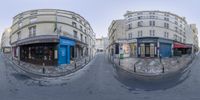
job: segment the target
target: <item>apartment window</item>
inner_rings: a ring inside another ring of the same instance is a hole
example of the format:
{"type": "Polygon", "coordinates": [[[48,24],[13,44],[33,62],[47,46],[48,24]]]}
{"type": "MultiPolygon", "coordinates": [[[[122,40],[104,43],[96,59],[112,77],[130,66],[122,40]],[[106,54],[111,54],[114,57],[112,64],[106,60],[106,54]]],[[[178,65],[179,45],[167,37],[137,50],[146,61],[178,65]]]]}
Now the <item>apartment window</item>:
{"type": "Polygon", "coordinates": [[[132,22],[130,21],[134,19],[132,18],[128,18],[128,22],[132,22]]]}
{"type": "Polygon", "coordinates": [[[155,26],[155,21],[151,21],[149,22],[150,26],[155,26]]]}
{"type": "Polygon", "coordinates": [[[170,21],[168,20],[170,19],[165,17],[164,20],[166,21],[170,21]]]}
{"type": "Polygon", "coordinates": [[[139,16],[138,19],[142,19],[142,16],[139,16]]]}
{"type": "Polygon", "coordinates": [[[185,41],[187,40],[183,39],[183,43],[187,42],[185,41]]]}
{"type": "Polygon", "coordinates": [[[74,30],[73,32],[74,34],[74,38],[78,38],[78,34],[77,31],[74,30]]]}
{"type": "Polygon", "coordinates": [[[83,24],[82,20],[79,20],[80,23],[83,24]]]}
{"type": "Polygon", "coordinates": [[[39,12],[36,10],[32,11],[31,11],[30,15],[35,15],[39,12]]]}
{"type": "Polygon", "coordinates": [[[178,41],[177,40],[177,35],[174,35],[174,40],[178,41]]]}
{"type": "Polygon", "coordinates": [[[150,30],[150,36],[155,36],[155,30],[150,30]]]}
{"type": "Polygon", "coordinates": [[[72,20],[73,19],[77,21],[77,18],[74,16],[72,16],[72,20]]]}
{"type": "Polygon", "coordinates": [[[80,26],[80,30],[83,31],[83,29],[81,25],[80,26]]]}
{"type": "Polygon", "coordinates": [[[19,22],[18,24],[18,28],[21,28],[22,26],[22,22],[19,22]]]}
{"type": "Polygon", "coordinates": [[[165,38],[169,38],[169,33],[168,32],[164,32],[164,36],[165,38]]]}
{"type": "Polygon", "coordinates": [[[86,29],[84,29],[85,34],[86,33],[86,29]]]}
{"type": "Polygon", "coordinates": [[[37,22],[37,17],[32,17],[34,18],[30,18],[30,23],[34,23],[37,22]]]}
{"type": "Polygon", "coordinates": [[[154,16],[150,16],[150,19],[154,19],[156,17],[154,16]]]}
{"type": "Polygon", "coordinates": [[[163,15],[169,17],[169,14],[166,13],[163,15]]]}
{"type": "Polygon", "coordinates": [[[138,23],[138,27],[142,27],[143,25],[143,21],[139,21],[138,23]]]}
{"type": "Polygon", "coordinates": [[[23,18],[23,14],[19,15],[19,20],[22,20],[23,18]]]}
{"type": "Polygon", "coordinates": [[[150,15],[155,15],[155,12],[149,12],[150,15]]]}
{"type": "Polygon", "coordinates": [[[36,34],[36,26],[33,26],[29,27],[29,36],[32,37],[30,36],[35,36],[36,34]]]}
{"type": "Polygon", "coordinates": [[[130,40],[132,37],[132,33],[129,33],[128,35],[130,40]]]}
{"type": "Polygon", "coordinates": [[[128,15],[128,18],[132,17],[132,15],[128,15]]]}
{"type": "Polygon", "coordinates": [[[82,42],[83,40],[83,34],[80,34],[81,40],[82,42]]]}
{"type": "Polygon", "coordinates": [[[128,24],[128,29],[132,29],[132,24],[128,24]]]}
{"type": "Polygon", "coordinates": [[[87,37],[85,35],[85,43],[87,43],[87,37]]]}
{"type": "Polygon", "coordinates": [[[164,23],[164,27],[168,29],[169,29],[169,23],[164,23]]]}
{"type": "Polygon", "coordinates": [[[138,31],[138,37],[142,37],[142,33],[144,33],[142,31],[138,31]]]}
{"type": "Polygon", "coordinates": [[[72,22],[72,26],[75,27],[77,27],[76,22],[72,22]]]}
{"type": "Polygon", "coordinates": [[[17,32],[17,34],[18,38],[16,39],[20,40],[21,38],[21,31],[17,32]]]}

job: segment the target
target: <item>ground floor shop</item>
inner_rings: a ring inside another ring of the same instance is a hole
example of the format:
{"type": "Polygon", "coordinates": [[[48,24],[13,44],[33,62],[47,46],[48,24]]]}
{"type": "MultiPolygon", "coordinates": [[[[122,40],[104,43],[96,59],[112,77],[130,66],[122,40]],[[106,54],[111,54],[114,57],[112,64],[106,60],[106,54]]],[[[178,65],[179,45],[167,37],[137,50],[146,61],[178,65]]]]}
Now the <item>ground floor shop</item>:
{"type": "Polygon", "coordinates": [[[116,43],[113,44],[109,49],[111,54],[117,55],[121,58],[128,57],[170,57],[179,55],[190,54],[192,53],[192,45],[190,45],[167,39],[154,37],[145,37],[141,38],[133,39],[131,41],[129,40],[121,40],[116,43]]]}
{"type": "Polygon", "coordinates": [[[36,43],[38,44],[33,44],[23,45],[19,46],[19,50],[20,52],[19,57],[21,61],[23,61],[35,64],[42,65],[57,65],[57,51],[58,51],[57,47],[57,43],[36,43]]]}
{"type": "Polygon", "coordinates": [[[13,58],[18,60],[34,64],[38,65],[49,66],[55,66],[65,64],[69,64],[73,61],[80,59],[89,55],[88,50],[89,49],[87,45],[78,41],[65,37],[59,37],[59,39],[49,39],[54,41],[49,41],[44,38],[42,40],[38,39],[35,40],[31,38],[32,42],[22,43],[17,44],[19,45],[13,45],[12,48],[12,52],[13,58]]]}
{"type": "Polygon", "coordinates": [[[174,42],[174,48],[173,46],[174,52],[174,56],[180,56],[186,54],[191,54],[192,52],[192,45],[183,44],[178,42],[174,42]]]}
{"type": "Polygon", "coordinates": [[[156,57],[158,54],[157,48],[158,49],[157,43],[157,39],[153,38],[140,38],[140,40],[139,38],[137,42],[138,46],[137,50],[138,52],[138,57],[156,57]]]}

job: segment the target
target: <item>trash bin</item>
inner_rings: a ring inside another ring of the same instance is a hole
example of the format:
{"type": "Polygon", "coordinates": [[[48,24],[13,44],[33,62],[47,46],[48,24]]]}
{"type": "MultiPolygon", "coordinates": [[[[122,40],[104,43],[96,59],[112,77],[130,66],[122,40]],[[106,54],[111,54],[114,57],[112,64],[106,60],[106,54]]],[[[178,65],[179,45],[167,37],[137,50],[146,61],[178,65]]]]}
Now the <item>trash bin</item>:
{"type": "Polygon", "coordinates": [[[124,58],[124,54],[120,54],[120,59],[123,59],[124,58]]]}

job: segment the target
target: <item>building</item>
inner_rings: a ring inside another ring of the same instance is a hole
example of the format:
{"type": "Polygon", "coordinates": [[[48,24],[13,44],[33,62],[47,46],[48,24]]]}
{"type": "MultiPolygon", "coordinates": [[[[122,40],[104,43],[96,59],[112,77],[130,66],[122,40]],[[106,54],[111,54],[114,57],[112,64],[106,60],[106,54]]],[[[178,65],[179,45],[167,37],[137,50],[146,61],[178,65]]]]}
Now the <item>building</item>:
{"type": "Polygon", "coordinates": [[[108,45],[108,38],[106,37],[102,37],[100,38],[96,38],[96,42],[95,46],[96,48],[96,52],[106,52],[106,49],[108,45]]]}
{"type": "Polygon", "coordinates": [[[10,53],[11,51],[10,38],[10,34],[11,30],[12,29],[9,28],[5,29],[5,30],[2,35],[1,40],[1,49],[3,53],[10,53]]]}
{"type": "Polygon", "coordinates": [[[13,59],[17,59],[17,60],[45,66],[51,65],[55,65],[68,64],[73,61],[89,56],[91,59],[94,55],[95,51],[95,34],[88,21],[78,14],[70,11],[55,9],[37,9],[35,10],[31,10],[23,12],[17,15],[13,19],[13,23],[11,27],[11,33],[10,40],[12,47],[12,53],[13,59]]]}
{"type": "Polygon", "coordinates": [[[193,51],[195,52],[199,51],[199,47],[198,34],[198,30],[196,26],[196,24],[190,24],[191,30],[192,28],[192,32],[193,36],[192,34],[193,38],[192,36],[193,44],[192,42],[193,45],[193,49],[194,47],[193,51]]]}
{"type": "Polygon", "coordinates": [[[108,42],[109,40],[108,50],[109,54],[113,55],[112,56],[116,54],[119,54],[119,45],[118,40],[122,38],[123,39],[127,38],[126,37],[125,30],[125,20],[121,19],[122,20],[113,20],[111,24],[108,29],[108,42]]]}
{"type": "MultiPolygon", "coordinates": [[[[192,34],[191,32],[187,31],[187,22],[185,19],[185,17],[181,17],[175,14],[169,12],[161,11],[127,11],[125,15],[123,20],[126,24],[121,26],[123,26],[122,28],[119,24],[118,27],[119,28],[113,27],[113,23],[111,23],[108,35],[109,37],[110,45],[115,43],[115,49],[119,50],[119,52],[115,52],[115,54],[123,54],[125,58],[126,57],[132,57],[130,56],[139,57],[169,57],[174,55],[191,53],[193,48],[194,42],[190,44],[188,42],[187,44],[188,35],[192,34]],[[125,32],[118,33],[112,32],[118,29],[119,29],[125,32]],[[113,37],[112,36],[118,37],[114,39],[112,39],[113,37]],[[114,33],[116,35],[111,35],[114,33]],[[120,34],[119,36],[114,36],[117,35],[120,34]],[[125,27],[125,31],[123,28],[125,27]]],[[[110,47],[109,49],[111,50],[114,48],[110,47]]]]}

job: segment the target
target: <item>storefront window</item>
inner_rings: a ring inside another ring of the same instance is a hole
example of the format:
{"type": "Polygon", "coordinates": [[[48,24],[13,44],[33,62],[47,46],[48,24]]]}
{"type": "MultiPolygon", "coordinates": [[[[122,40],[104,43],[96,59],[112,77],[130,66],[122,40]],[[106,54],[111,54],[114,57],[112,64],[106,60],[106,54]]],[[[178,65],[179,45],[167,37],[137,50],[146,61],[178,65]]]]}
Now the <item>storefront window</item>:
{"type": "Polygon", "coordinates": [[[145,57],[145,45],[143,44],[139,45],[142,47],[140,47],[141,49],[141,57],[145,57]]]}
{"type": "Polygon", "coordinates": [[[20,51],[21,54],[20,55],[21,60],[30,62],[31,63],[43,65],[43,63],[46,65],[52,65],[56,64],[56,61],[57,57],[57,53],[56,44],[34,44],[30,45],[27,45],[21,46],[20,51]],[[56,59],[54,59],[54,55],[56,58],[56,59]],[[55,54],[56,52],[56,56],[55,54]]]}
{"type": "Polygon", "coordinates": [[[154,57],[155,53],[154,55],[154,44],[151,43],[150,46],[150,56],[153,57],[154,57]]]}

